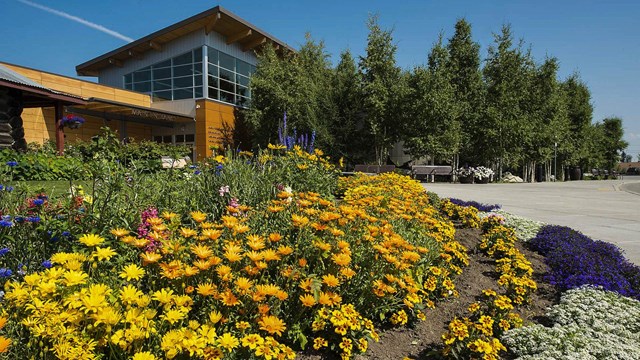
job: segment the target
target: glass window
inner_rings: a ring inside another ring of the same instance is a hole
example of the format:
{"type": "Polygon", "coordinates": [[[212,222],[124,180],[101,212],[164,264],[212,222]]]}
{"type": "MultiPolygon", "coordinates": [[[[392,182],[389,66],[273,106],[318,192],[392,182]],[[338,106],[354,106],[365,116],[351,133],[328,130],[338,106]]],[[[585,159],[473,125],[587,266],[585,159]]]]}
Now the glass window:
{"type": "Polygon", "coordinates": [[[130,84],[132,81],[132,74],[127,74],[124,76],[124,80],[125,84],[130,84]]]}
{"type": "Polygon", "coordinates": [[[161,100],[171,100],[172,98],[172,93],[169,89],[168,91],[154,91],[153,93],[153,97],[158,99],[161,100]]]}
{"type": "Polygon", "coordinates": [[[184,135],[178,135],[174,136],[176,137],[176,143],[183,143],[184,141],[184,135]]]}
{"type": "Polygon", "coordinates": [[[220,89],[229,92],[235,92],[234,88],[234,84],[231,82],[230,82],[220,79],[220,89]]]}
{"type": "Polygon", "coordinates": [[[154,81],[153,84],[153,91],[164,90],[169,90],[172,88],[171,85],[171,81],[170,79],[166,79],[164,80],[154,81]]]}
{"type": "Polygon", "coordinates": [[[219,76],[220,78],[228,81],[233,82],[235,81],[235,77],[233,72],[221,68],[219,69],[220,73],[219,76]]]}
{"type": "Polygon", "coordinates": [[[209,98],[218,100],[219,99],[219,95],[218,90],[217,88],[209,87],[208,90],[208,96],[209,98]]]}
{"type": "Polygon", "coordinates": [[[130,84],[125,84],[125,89],[129,90],[133,90],[133,85],[129,83],[130,84]]]}
{"type": "Polygon", "coordinates": [[[163,136],[163,142],[166,143],[170,143],[174,142],[172,140],[172,135],[167,135],[163,136]]]}
{"type": "Polygon", "coordinates": [[[218,88],[218,78],[213,76],[209,76],[208,81],[208,86],[211,87],[218,88]]]}
{"type": "Polygon", "coordinates": [[[248,97],[249,93],[249,92],[248,88],[244,87],[238,85],[237,87],[236,85],[236,94],[239,95],[246,97],[248,97]]]}
{"type": "Polygon", "coordinates": [[[163,61],[153,65],[154,70],[156,68],[168,67],[171,67],[171,59],[169,59],[164,61],[163,61]]]}
{"type": "Polygon", "coordinates": [[[193,73],[196,74],[202,74],[202,63],[198,62],[200,63],[194,63],[193,66],[193,73]]]}
{"type": "Polygon", "coordinates": [[[194,142],[195,140],[195,135],[193,134],[186,134],[185,137],[185,142],[194,142]]]}
{"type": "Polygon", "coordinates": [[[173,58],[173,65],[176,66],[176,65],[189,64],[193,63],[193,57],[192,52],[189,52],[182,55],[173,58]]]}
{"type": "Polygon", "coordinates": [[[193,91],[192,87],[187,89],[177,89],[173,90],[173,100],[175,100],[193,98],[193,91]]]}
{"type": "Polygon", "coordinates": [[[220,100],[223,101],[231,103],[234,103],[234,95],[233,93],[229,93],[224,91],[220,91],[220,100]]]}
{"type": "Polygon", "coordinates": [[[173,88],[178,88],[193,87],[193,77],[189,76],[188,77],[184,77],[176,78],[173,79],[173,88]]]}
{"type": "Polygon", "coordinates": [[[171,78],[171,68],[157,68],[159,69],[154,68],[153,71],[153,76],[154,80],[171,78]]]}
{"type": "Polygon", "coordinates": [[[133,82],[136,82],[147,81],[151,80],[151,72],[150,70],[146,70],[144,71],[137,71],[133,73],[133,82]]]}
{"type": "Polygon", "coordinates": [[[198,48],[193,50],[194,57],[193,60],[195,62],[201,62],[202,60],[202,48],[198,48]]]}
{"type": "Polygon", "coordinates": [[[237,83],[243,86],[249,86],[249,77],[246,77],[238,74],[237,76],[236,74],[237,83]]]}
{"type": "Polygon", "coordinates": [[[184,65],[180,66],[177,66],[173,68],[173,76],[176,77],[184,76],[193,74],[191,65],[184,65]]]}
{"type": "Polygon", "coordinates": [[[219,52],[219,66],[223,68],[225,68],[232,71],[235,71],[235,58],[231,56],[221,52],[219,52]]]}
{"type": "Polygon", "coordinates": [[[200,86],[202,85],[203,77],[202,75],[198,75],[194,77],[194,83],[196,86],[200,86]]]}
{"type": "Polygon", "coordinates": [[[237,59],[236,63],[237,69],[236,68],[237,73],[245,76],[249,76],[252,72],[251,69],[251,65],[243,61],[237,59]]]}
{"type": "Polygon", "coordinates": [[[218,64],[218,50],[214,49],[210,47],[207,47],[208,51],[208,62],[211,64],[218,64]]]}
{"type": "Polygon", "coordinates": [[[197,98],[202,98],[203,96],[203,87],[201,86],[196,86],[198,87],[194,87],[194,97],[197,98]]]}
{"type": "Polygon", "coordinates": [[[218,67],[214,65],[210,64],[208,66],[208,73],[211,77],[212,76],[218,77],[218,67]]]}
{"type": "Polygon", "coordinates": [[[133,85],[133,89],[134,91],[143,92],[150,92],[151,90],[151,82],[141,82],[139,83],[134,83],[133,85]]]}
{"type": "Polygon", "coordinates": [[[153,140],[158,143],[162,143],[162,141],[163,137],[161,136],[155,136],[154,135],[153,140]]]}

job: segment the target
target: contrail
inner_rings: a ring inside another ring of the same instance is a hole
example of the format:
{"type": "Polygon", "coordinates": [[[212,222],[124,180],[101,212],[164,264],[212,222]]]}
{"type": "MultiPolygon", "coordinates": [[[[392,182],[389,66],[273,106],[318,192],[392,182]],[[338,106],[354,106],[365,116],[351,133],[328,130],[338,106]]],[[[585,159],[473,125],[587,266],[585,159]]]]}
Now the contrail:
{"type": "Polygon", "coordinates": [[[16,0],[22,3],[42,10],[68,19],[74,21],[102,32],[120,39],[128,42],[132,42],[135,40],[98,24],[96,24],[73,15],[44,6],[30,1],[24,0],[16,0]]]}

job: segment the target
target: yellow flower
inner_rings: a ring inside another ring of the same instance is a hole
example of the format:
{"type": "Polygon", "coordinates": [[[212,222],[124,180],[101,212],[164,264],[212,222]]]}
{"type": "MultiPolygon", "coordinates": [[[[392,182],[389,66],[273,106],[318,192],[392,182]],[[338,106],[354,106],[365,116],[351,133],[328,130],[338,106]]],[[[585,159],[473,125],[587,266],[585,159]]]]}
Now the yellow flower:
{"type": "Polygon", "coordinates": [[[120,277],[125,279],[128,281],[141,279],[145,274],[146,273],[144,269],[135,264],[129,264],[131,265],[127,265],[119,275],[120,277]]]}
{"type": "Polygon", "coordinates": [[[250,334],[248,335],[243,337],[242,340],[242,345],[243,347],[247,347],[253,350],[254,349],[258,346],[264,344],[264,340],[260,335],[256,334],[250,334]]]}
{"type": "Polygon", "coordinates": [[[282,144],[272,145],[274,144],[269,143],[267,147],[272,150],[281,150],[286,149],[286,146],[282,144]]]}
{"type": "Polygon", "coordinates": [[[199,223],[203,222],[206,218],[208,216],[204,213],[199,211],[192,211],[190,214],[193,220],[199,223]]]}
{"type": "Polygon", "coordinates": [[[281,336],[283,331],[286,329],[285,323],[276,316],[264,316],[259,320],[258,324],[260,325],[260,329],[265,331],[271,334],[277,334],[281,336]]]}
{"type": "Polygon", "coordinates": [[[81,236],[78,240],[81,243],[87,246],[91,247],[96,246],[102,244],[105,240],[104,238],[98,235],[94,234],[86,234],[81,236]]]}
{"type": "Polygon", "coordinates": [[[105,260],[109,260],[109,259],[117,254],[114,250],[109,247],[104,248],[96,247],[96,249],[92,255],[96,257],[99,261],[105,260]]]}
{"type": "Polygon", "coordinates": [[[119,238],[125,236],[129,234],[129,230],[128,230],[121,228],[111,229],[110,232],[111,234],[119,238]]]}
{"type": "Polygon", "coordinates": [[[317,350],[321,349],[323,347],[327,347],[328,345],[328,341],[325,339],[321,337],[316,337],[314,340],[314,349],[317,350]]]}
{"type": "Polygon", "coordinates": [[[88,275],[81,271],[71,270],[67,272],[63,275],[63,276],[65,280],[65,284],[68,286],[72,286],[81,284],[85,284],[87,279],[88,279],[88,275]]]}
{"type": "Polygon", "coordinates": [[[229,333],[225,333],[217,339],[217,343],[219,347],[225,348],[226,350],[230,352],[231,351],[239,345],[239,340],[235,337],[229,333]]]}
{"type": "Polygon", "coordinates": [[[143,352],[139,352],[134,355],[132,359],[133,360],[156,360],[156,357],[151,353],[147,351],[143,352]]]}
{"type": "Polygon", "coordinates": [[[214,324],[218,323],[223,317],[221,313],[217,311],[212,311],[209,315],[209,320],[214,324]]]}
{"type": "Polygon", "coordinates": [[[217,292],[217,286],[211,283],[204,283],[206,284],[202,284],[198,285],[197,289],[197,293],[203,296],[212,296],[216,294],[217,292]]]}

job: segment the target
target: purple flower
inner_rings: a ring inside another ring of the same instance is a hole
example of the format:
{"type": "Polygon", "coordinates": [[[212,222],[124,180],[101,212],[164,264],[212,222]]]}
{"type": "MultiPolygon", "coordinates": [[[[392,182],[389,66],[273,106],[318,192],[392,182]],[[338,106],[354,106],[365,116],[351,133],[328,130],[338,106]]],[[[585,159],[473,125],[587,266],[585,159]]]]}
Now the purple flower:
{"type": "Polygon", "coordinates": [[[49,269],[53,266],[52,262],[50,260],[46,260],[41,263],[41,264],[44,268],[49,269]]]}
{"type": "Polygon", "coordinates": [[[0,227],[11,227],[15,224],[12,221],[8,220],[0,220],[0,227]]]}
{"type": "Polygon", "coordinates": [[[41,218],[38,216],[30,216],[25,218],[25,221],[33,223],[37,223],[41,221],[41,218]]]}
{"type": "Polygon", "coordinates": [[[6,165],[10,167],[14,167],[18,165],[17,161],[12,161],[14,160],[6,162],[6,165]]]}
{"type": "Polygon", "coordinates": [[[10,250],[10,249],[5,247],[5,248],[0,249],[0,256],[3,256],[7,254],[10,250]]]}
{"type": "Polygon", "coordinates": [[[3,278],[10,277],[13,273],[11,269],[4,268],[0,268],[0,277],[3,278]]]}
{"type": "Polygon", "coordinates": [[[44,199],[41,199],[37,198],[39,199],[34,199],[32,203],[36,206],[40,206],[44,204],[44,199]]]}
{"type": "Polygon", "coordinates": [[[480,211],[485,212],[489,212],[501,208],[501,205],[497,204],[492,205],[479,203],[475,201],[465,201],[460,199],[454,198],[449,198],[449,201],[454,204],[457,205],[465,207],[471,206],[474,207],[480,211]]]}

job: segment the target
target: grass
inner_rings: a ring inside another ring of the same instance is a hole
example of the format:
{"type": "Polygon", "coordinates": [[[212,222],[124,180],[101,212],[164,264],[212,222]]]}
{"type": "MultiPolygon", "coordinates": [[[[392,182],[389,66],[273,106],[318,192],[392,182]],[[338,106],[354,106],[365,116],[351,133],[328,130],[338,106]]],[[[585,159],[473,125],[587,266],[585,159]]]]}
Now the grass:
{"type": "Polygon", "coordinates": [[[90,189],[92,185],[92,181],[64,180],[58,181],[24,181],[16,182],[14,186],[16,190],[25,190],[29,193],[38,193],[43,192],[50,197],[55,197],[62,196],[68,193],[70,186],[73,185],[77,186],[80,185],[86,190],[90,189]]]}

